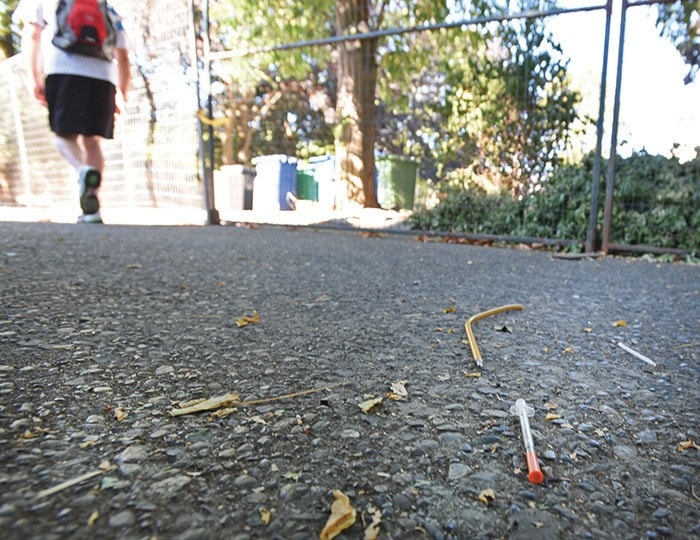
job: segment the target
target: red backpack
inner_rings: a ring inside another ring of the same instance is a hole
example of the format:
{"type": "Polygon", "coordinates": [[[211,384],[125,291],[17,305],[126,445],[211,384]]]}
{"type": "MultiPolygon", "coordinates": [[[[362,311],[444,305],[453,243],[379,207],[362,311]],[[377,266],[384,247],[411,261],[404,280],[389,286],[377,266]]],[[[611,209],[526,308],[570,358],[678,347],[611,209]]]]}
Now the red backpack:
{"type": "Polygon", "coordinates": [[[66,51],[111,61],[115,40],[115,28],[105,0],[59,0],[56,13],[56,31],[51,42],[57,47],[66,51]]]}

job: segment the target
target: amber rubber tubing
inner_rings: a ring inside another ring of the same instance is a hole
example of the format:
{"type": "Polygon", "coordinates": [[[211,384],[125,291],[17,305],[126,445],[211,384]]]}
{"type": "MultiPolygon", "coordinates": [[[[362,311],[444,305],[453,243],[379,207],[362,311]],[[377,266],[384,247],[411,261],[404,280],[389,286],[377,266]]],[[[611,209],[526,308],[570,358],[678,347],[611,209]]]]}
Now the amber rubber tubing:
{"type": "Polygon", "coordinates": [[[482,367],[482,358],[473,332],[472,325],[475,322],[480,320],[500,313],[505,311],[514,310],[520,310],[525,309],[523,305],[516,304],[512,305],[507,305],[492,309],[475,315],[468,319],[465,324],[465,328],[472,353],[473,358],[478,367],[482,367]]]}

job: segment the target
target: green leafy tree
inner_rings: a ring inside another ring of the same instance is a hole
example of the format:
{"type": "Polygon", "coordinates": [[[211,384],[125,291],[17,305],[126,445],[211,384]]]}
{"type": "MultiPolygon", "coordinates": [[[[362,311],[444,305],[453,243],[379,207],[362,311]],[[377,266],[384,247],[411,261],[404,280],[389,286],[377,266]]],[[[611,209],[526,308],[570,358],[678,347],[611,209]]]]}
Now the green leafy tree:
{"type": "MultiPolygon", "coordinates": [[[[252,100],[251,88],[256,88],[263,77],[271,90],[262,96],[258,92],[258,118],[248,116],[247,126],[254,125],[271,110],[263,105],[277,99],[276,92],[282,81],[303,80],[313,69],[336,73],[334,95],[325,101],[334,103],[335,145],[342,178],[347,183],[349,198],[368,206],[378,206],[374,181],[374,154],[377,120],[377,71],[381,61],[378,36],[338,43],[335,48],[317,47],[300,50],[267,52],[258,51],[245,69],[240,68],[245,61],[226,61],[230,66],[227,87],[236,87],[237,94],[247,92],[248,102],[252,100]]],[[[312,9],[300,4],[291,5],[283,0],[272,0],[262,5],[251,0],[234,2],[219,0],[215,14],[220,26],[221,43],[226,49],[264,47],[276,44],[366,33],[382,29],[389,14],[404,21],[433,21],[447,14],[447,0],[412,1],[364,0],[318,0],[312,9]]],[[[232,110],[232,116],[239,114],[232,110]]]]}
{"type": "Polygon", "coordinates": [[[661,35],[669,39],[680,53],[689,70],[685,78],[686,85],[693,82],[697,73],[700,63],[700,20],[699,5],[697,0],[679,0],[672,3],[663,3],[658,5],[657,27],[661,35]]]}
{"type": "Polygon", "coordinates": [[[11,17],[20,0],[0,0],[0,58],[8,58],[19,52],[19,37],[13,31],[11,17]]]}

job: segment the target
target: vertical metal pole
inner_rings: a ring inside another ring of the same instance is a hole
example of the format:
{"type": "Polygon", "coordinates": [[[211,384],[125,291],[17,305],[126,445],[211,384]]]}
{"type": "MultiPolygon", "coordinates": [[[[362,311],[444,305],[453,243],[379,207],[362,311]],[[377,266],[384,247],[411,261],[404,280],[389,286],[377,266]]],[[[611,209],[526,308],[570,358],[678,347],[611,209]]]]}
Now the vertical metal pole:
{"type": "Polygon", "coordinates": [[[606,88],[608,65],[612,11],[612,4],[613,0],[607,0],[606,9],[606,19],[602,68],[601,77],[599,103],[599,109],[597,123],[597,130],[596,147],[594,159],[594,166],[592,174],[591,199],[591,205],[589,221],[589,226],[585,243],[585,251],[590,253],[596,250],[596,232],[598,221],[599,191],[601,172],[602,150],[602,142],[604,130],[604,117],[606,97],[606,88]]]}
{"type": "Polygon", "coordinates": [[[207,132],[208,140],[205,173],[205,197],[207,205],[207,210],[208,224],[220,224],[220,217],[215,205],[213,174],[214,166],[214,132],[212,123],[213,115],[212,76],[210,54],[211,50],[210,19],[209,0],[204,0],[203,14],[204,18],[204,57],[205,55],[204,66],[207,79],[207,117],[209,121],[207,125],[207,132]]]}
{"type": "Polygon", "coordinates": [[[609,250],[612,216],[614,187],[616,166],[618,129],[622,73],[624,50],[625,29],[626,23],[626,15],[628,4],[628,0],[622,0],[618,53],[616,84],[613,113],[613,119],[611,133],[610,154],[608,163],[606,185],[606,192],[604,208],[604,216],[602,246],[602,251],[606,254],[609,250]]]}
{"type": "MultiPolygon", "coordinates": [[[[213,147],[205,144],[204,127],[200,114],[202,110],[200,62],[197,31],[198,23],[193,0],[188,0],[188,5],[191,22],[190,43],[193,68],[196,77],[195,84],[197,111],[197,124],[199,145],[200,175],[203,183],[205,203],[208,224],[220,224],[219,214],[214,205],[213,180],[213,147]]],[[[211,91],[209,90],[208,116],[211,120],[211,91]]],[[[208,0],[205,6],[205,14],[208,36],[208,0]]],[[[210,64],[208,58],[204,63],[210,78],[210,64]]],[[[208,133],[210,142],[213,134],[210,125],[208,133]]],[[[206,39],[204,46],[208,48],[208,39],[206,39]]]]}

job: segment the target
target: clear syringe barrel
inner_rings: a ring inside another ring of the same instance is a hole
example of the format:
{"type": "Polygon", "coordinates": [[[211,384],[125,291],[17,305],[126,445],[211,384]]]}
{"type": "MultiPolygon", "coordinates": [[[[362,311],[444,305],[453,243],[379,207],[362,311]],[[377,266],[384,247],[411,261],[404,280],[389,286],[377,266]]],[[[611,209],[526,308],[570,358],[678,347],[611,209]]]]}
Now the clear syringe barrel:
{"type": "Polygon", "coordinates": [[[515,414],[519,417],[526,454],[526,458],[528,469],[528,480],[532,483],[539,484],[543,482],[544,477],[539,465],[535,450],[528,417],[534,415],[534,409],[528,406],[523,398],[519,398],[511,409],[511,414],[515,414]]]}

